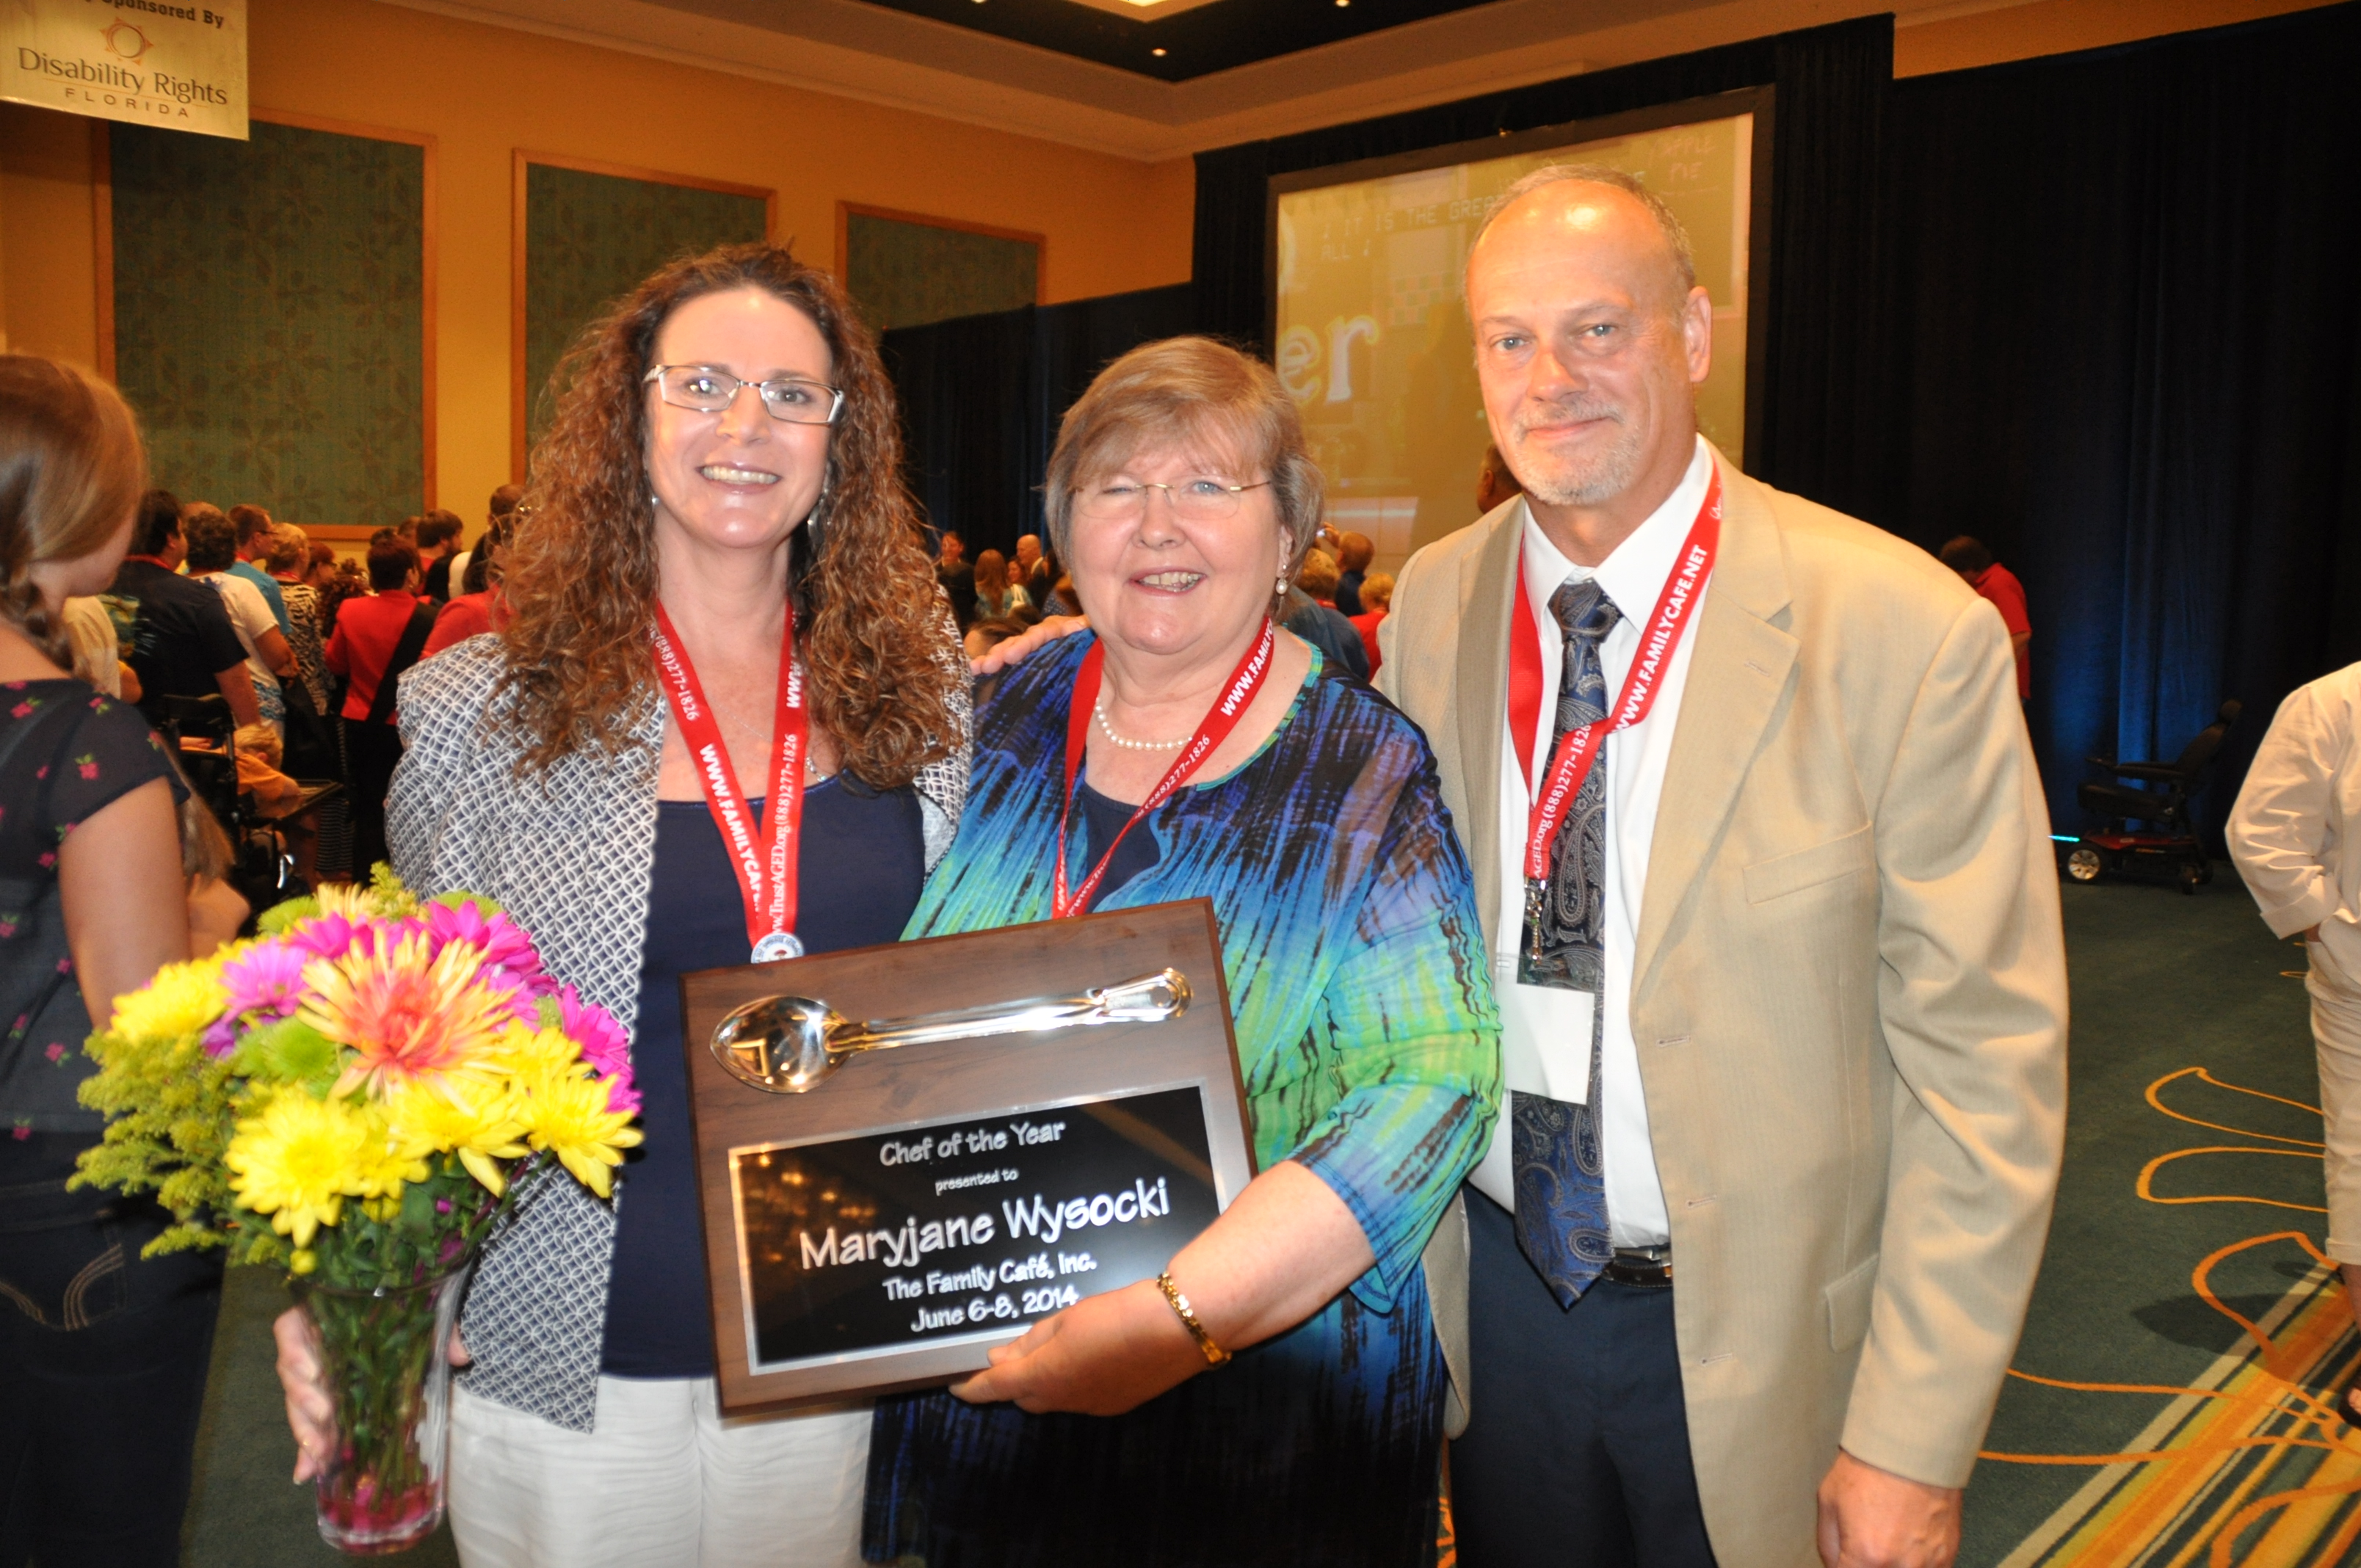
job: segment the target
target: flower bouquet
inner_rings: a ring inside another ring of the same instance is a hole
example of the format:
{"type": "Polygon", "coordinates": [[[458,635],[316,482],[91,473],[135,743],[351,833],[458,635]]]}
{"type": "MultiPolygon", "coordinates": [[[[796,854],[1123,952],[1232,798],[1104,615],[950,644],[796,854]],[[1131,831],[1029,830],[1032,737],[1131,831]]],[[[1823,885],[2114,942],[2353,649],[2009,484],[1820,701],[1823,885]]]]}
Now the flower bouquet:
{"type": "Polygon", "coordinates": [[[428,1535],[442,1519],[448,1340],[473,1255],[510,1207],[567,1173],[604,1199],[623,1150],[641,1142],[624,1034],[612,1016],[553,983],[527,935],[489,901],[460,893],[422,903],[380,867],[370,888],[327,888],[263,915],[258,937],[159,971],[148,987],[119,998],[110,1025],[87,1043],[100,1070],[82,1089],[82,1101],[110,1117],[103,1143],[83,1155],[76,1182],[153,1192],[177,1221],[147,1252],[226,1245],[232,1263],[282,1266],[317,1331],[336,1418],[336,1449],[317,1483],[320,1530],[330,1543],[356,1555],[401,1551],[428,1535]]]}

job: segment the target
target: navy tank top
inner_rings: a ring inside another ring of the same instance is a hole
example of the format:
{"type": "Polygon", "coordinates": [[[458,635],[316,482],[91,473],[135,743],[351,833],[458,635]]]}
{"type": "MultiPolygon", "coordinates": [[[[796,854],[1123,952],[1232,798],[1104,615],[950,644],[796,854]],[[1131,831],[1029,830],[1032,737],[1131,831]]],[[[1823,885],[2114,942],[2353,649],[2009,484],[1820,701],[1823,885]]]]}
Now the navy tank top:
{"type": "MultiPolygon", "coordinates": [[[[715,1365],[689,1115],[677,978],[684,972],[744,964],[750,958],[743,910],[727,850],[705,802],[661,801],[633,1058],[645,1142],[626,1157],[606,1313],[601,1371],[619,1377],[676,1378],[711,1376],[715,1365]]],[[[840,775],[807,790],[799,866],[798,936],[812,954],[897,941],[918,899],[925,870],[922,818],[915,789],[873,792],[840,775]]]]}

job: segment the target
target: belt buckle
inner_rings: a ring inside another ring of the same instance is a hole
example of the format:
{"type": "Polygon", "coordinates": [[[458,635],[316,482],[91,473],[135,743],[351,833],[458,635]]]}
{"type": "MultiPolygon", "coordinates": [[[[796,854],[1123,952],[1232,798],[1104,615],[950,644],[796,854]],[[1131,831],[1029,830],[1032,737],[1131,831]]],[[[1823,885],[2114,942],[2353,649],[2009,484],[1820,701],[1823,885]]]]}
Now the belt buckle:
{"type": "Polygon", "coordinates": [[[1644,1288],[1668,1288],[1674,1284],[1670,1245],[1638,1248],[1620,1248],[1614,1251],[1604,1271],[1606,1277],[1620,1283],[1644,1288]]]}

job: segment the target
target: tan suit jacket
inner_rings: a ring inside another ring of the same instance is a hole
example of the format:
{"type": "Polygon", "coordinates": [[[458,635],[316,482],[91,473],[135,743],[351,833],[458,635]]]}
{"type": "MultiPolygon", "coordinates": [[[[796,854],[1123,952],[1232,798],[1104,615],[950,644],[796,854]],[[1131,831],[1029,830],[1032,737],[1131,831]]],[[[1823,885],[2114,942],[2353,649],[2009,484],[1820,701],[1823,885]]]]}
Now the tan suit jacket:
{"type": "MultiPolygon", "coordinates": [[[[2044,1244],[2062,1149],[2067,992],[2056,877],[2045,806],[2017,699],[2011,644],[1996,612],[1931,556],[1881,531],[1747,478],[1717,454],[1726,500],[1719,554],[1699,619],[1642,896],[1631,1014],[1675,1259],[1675,1320],[1689,1430],[1707,1525],[1723,1568],[1806,1568],[1814,1563],[1815,1488],[1839,1448],[1898,1475],[1952,1487],[1965,1483],[2020,1330],[2044,1244]]],[[[1524,508],[1514,501],[1411,557],[1381,629],[1381,688],[1427,732],[1494,944],[1502,876],[1498,811],[1509,636],[1524,508]]],[[[1436,1247],[1428,1259],[1444,1329],[1465,1323],[1464,1250],[1436,1247]]]]}

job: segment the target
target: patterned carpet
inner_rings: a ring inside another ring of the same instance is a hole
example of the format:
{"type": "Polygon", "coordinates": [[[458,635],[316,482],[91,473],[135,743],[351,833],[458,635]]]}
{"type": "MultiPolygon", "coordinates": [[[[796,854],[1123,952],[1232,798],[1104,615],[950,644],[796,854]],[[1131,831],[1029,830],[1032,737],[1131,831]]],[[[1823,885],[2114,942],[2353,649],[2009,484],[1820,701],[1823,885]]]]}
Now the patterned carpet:
{"type": "Polygon", "coordinates": [[[2227,871],[2198,896],[2125,883],[2065,889],[2075,1012],[2069,1158],[2042,1281],[1969,1497],[1963,1563],[2023,1568],[2332,1564],[2354,1561],[2361,1527],[2361,1434],[2338,1416],[2337,1402],[2361,1355],[2344,1288],[2318,1250],[2324,1234],[2321,1127],[2300,947],[2274,941],[2227,871]]]}

